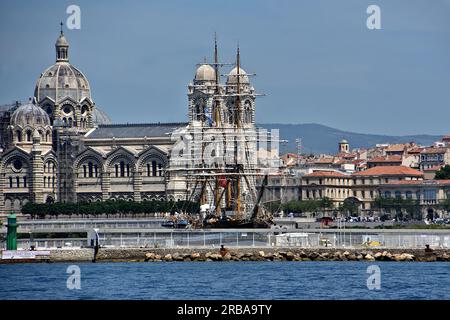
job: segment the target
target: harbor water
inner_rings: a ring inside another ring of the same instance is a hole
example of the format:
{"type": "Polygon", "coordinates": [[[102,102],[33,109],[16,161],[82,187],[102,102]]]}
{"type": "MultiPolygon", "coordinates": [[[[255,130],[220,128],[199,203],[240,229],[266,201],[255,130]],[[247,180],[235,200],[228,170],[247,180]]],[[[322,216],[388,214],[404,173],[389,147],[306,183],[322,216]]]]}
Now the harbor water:
{"type": "Polygon", "coordinates": [[[37,264],[0,264],[0,291],[3,299],[440,299],[450,299],[450,268],[448,263],[371,262],[205,262],[117,263],[89,263],[69,264],[65,263],[37,264]],[[369,289],[367,280],[371,275],[367,268],[374,265],[379,267],[380,288],[369,289]],[[74,267],[79,270],[80,288],[69,289],[68,280],[73,274],[74,267]]]}

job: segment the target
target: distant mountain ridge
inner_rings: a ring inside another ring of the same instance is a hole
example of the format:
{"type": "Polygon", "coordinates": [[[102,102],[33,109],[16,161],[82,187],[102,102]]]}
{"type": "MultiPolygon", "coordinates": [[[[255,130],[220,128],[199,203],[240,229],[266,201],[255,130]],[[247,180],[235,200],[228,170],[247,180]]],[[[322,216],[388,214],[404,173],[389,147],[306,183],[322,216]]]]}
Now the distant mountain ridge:
{"type": "Polygon", "coordinates": [[[444,135],[425,135],[427,134],[398,136],[370,134],[356,133],[337,129],[323,125],[313,123],[299,124],[286,124],[269,123],[265,124],[258,124],[258,127],[262,127],[266,129],[280,129],[280,139],[288,140],[288,143],[280,143],[280,153],[292,152],[297,153],[296,144],[295,139],[302,138],[302,153],[311,153],[318,154],[322,153],[333,154],[337,153],[338,149],[338,143],[343,139],[347,140],[350,145],[350,149],[357,148],[366,148],[375,146],[377,144],[388,143],[392,144],[401,143],[415,142],[422,145],[431,145],[436,141],[440,141],[444,135]]]}

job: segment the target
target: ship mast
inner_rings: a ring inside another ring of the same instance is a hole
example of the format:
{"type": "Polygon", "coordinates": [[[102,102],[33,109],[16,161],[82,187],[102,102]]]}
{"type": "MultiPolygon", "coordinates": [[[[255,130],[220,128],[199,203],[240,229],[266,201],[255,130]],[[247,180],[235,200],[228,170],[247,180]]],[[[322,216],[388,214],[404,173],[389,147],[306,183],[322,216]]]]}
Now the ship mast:
{"type": "MultiPolygon", "coordinates": [[[[237,95],[235,103],[236,107],[236,111],[235,120],[236,128],[235,132],[239,135],[240,133],[241,123],[240,119],[241,115],[240,96],[240,49],[238,43],[237,50],[236,62],[237,74],[237,87],[236,91],[237,95]]],[[[235,178],[237,179],[236,184],[236,214],[240,219],[241,215],[241,184],[240,186],[241,179],[239,175],[235,178]]],[[[235,135],[236,142],[235,143],[235,168],[238,174],[240,172],[238,161],[238,149],[237,136],[235,135]]]]}
{"type": "MultiPolygon", "coordinates": [[[[223,90],[220,81],[220,66],[232,64],[219,63],[217,37],[215,33],[214,38],[214,63],[202,63],[212,65],[215,72],[214,83],[213,92],[211,109],[208,109],[210,123],[206,121],[206,106],[202,104],[201,131],[201,158],[199,167],[190,169],[190,176],[195,178],[195,184],[190,199],[200,191],[199,201],[202,206],[212,200],[215,206],[214,213],[217,217],[221,214],[223,207],[221,203],[225,203],[225,210],[234,211],[235,220],[247,219],[247,213],[254,217],[247,209],[257,197],[253,179],[258,174],[256,168],[247,163],[250,155],[246,133],[248,128],[242,118],[243,114],[242,97],[243,90],[241,77],[247,77],[255,74],[242,73],[240,57],[240,48],[238,43],[237,47],[235,64],[235,71],[226,76],[236,81],[231,81],[226,85],[230,90],[223,90]],[[225,144],[223,148],[224,165],[216,163],[212,166],[207,165],[204,157],[206,152],[205,145],[211,141],[204,141],[206,134],[221,135],[225,144]],[[233,145],[233,153],[234,159],[225,159],[227,149],[226,144],[233,145]],[[223,98],[230,102],[225,119],[222,108],[223,98]],[[249,200],[246,196],[252,196],[255,191],[254,199],[249,200]]],[[[202,83],[193,85],[200,89],[209,88],[202,83]]],[[[255,133],[249,129],[250,139],[256,138],[255,133]]],[[[252,97],[262,95],[251,92],[252,97]]]]}
{"type": "MultiPolygon", "coordinates": [[[[217,98],[220,94],[219,81],[219,68],[218,55],[217,36],[215,32],[214,37],[214,59],[215,81],[215,85],[214,108],[214,121],[217,127],[221,127],[222,123],[221,118],[219,106],[220,107],[219,102],[217,98]]],[[[219,215],[221,211],[220,205],[221,199],[219,192],[219,177],[216,175],[215,180],[214,197],[215,211],[216,215],[219,215]]]]}

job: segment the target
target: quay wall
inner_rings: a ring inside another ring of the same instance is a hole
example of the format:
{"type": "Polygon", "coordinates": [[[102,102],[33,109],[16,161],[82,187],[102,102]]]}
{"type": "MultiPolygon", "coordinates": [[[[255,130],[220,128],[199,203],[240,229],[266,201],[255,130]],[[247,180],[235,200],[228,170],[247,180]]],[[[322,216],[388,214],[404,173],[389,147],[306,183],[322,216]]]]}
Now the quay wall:
{"type": "MultiPolygon", "coordinates": [[[[100,248],[96,256],[96,262],[121,261],[221,261],[225,260],[240,261],[354,261],[450,261],[450,249],[435,249],[431,252],[427,252],[423,249],[355,249],[317,248],[291,248],[229,248],[227,253],[220,254],[219,249],[205,248],[100,248]]],[[[94,258],[94,250],[90,248],[80,249],[60,249],[52,250],[48,262],[91,262],[94,258]]]]}

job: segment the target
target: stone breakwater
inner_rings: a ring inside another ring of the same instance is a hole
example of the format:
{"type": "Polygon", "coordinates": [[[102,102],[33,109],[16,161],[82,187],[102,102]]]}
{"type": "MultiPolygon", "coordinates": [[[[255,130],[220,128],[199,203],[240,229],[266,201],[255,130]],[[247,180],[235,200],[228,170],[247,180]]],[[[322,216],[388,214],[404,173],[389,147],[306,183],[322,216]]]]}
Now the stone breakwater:
{"type": "MultiPolygon", "coordinates": [[[[97,262],[108,261],[162,262],[215,261],[367,261],[409,261],[426,262],[443,261],[450,262],[450,250],[444,249],[437,249],[432,252],[427,252],[423,249],[327,249],[276,248],[261,249],[251,248],[228,248],[227,254],[221,254],[218,249],[155,249],[133,248],[120,248],[115,249],[109,248],[99,249],[96,259],[97,262]]],[[[50,262],[83,262],[92,261],[94,257],[92,249],[74,249],[70,250],[55,250],[51,252],[50,262]]]]}

